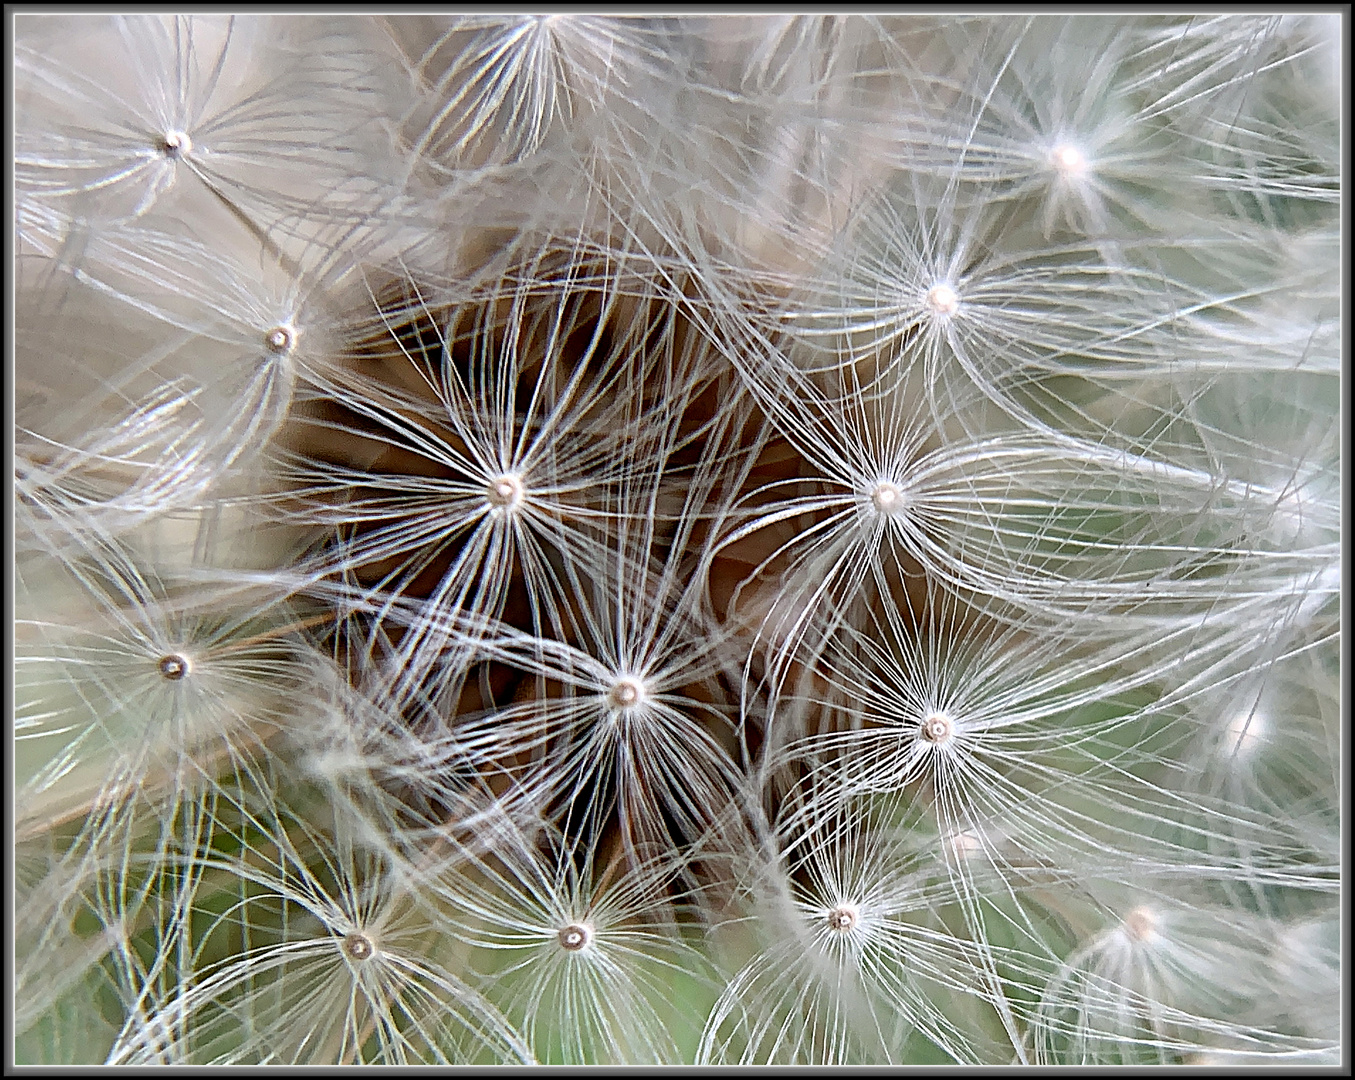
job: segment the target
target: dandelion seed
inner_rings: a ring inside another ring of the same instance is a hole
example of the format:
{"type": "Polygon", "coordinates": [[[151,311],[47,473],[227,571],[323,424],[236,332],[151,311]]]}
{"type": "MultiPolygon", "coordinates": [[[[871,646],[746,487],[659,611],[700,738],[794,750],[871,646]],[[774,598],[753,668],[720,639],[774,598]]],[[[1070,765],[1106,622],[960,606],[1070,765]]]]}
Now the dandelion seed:
{"type": "Polygon", "coordinates": [[[295,344],[295,331],[291,326],[280,325],[269,330],[265,335],[265,347],[274,354],[284,354],[290,352],[295,344]]]}
{"type": "Polygon", "coordinates": [[[923,1045],[954,1060],[969,1060],[989,1034],[971,1023],[975,1009],[985,1009],[973,995],[973,976],[979,960],[972,944],[952,935],[935,917],[935,911],[954,901],[954,881],[930,872],[928,858],[910,843],[907,831],[876,828],[864,803],[834,806],[810,796],[786,799],[768,837],[774,850],[741,861],[771,940],[730,982],[709,1016],[698,1057],[699,1063],[783,1063],[884,1064],[906,1061],[923,1045]]]}
{"type": "Polygon", "coordinates": [[[759,629],[762,641],[782,654],[808,633],[827,605],[889,587],[889,581],[916,574],[919,562],[928,559],[934,515],[916,515],[915,473],[927,471],[927,443],[935,437],[936,423],[924,397],[914,394],[900,365],[864,389],[854,367],[834,372],[838,385],[825,392],[817,382],[798,378],[766,379],[756,393],[777,392],[765,400],[772,425],[809,465],[795,480],[773,479],[745,497],[760,512],[721,543],[721,550],[774,525],[768,536],[788,536],[735,591],[735,602],[778,564],[780,601],[768,609],[759,629]]]}
{"type": "Polygon", "coordinates": [[[684,606],[697,602],[699,585],[671,577],[661,583],[638,569],[611,596],[602,582],[574,573],[570,581],[581,609],[578,646],[516,632],[482,642],[485,652],[532,679],[544,678],[561,685],[563,691],[460,720],[457,734],[500,768],[512,771],[526,790],[559,807],[573,832],[588,836],[614,818],[621,824],[621,844],[635,852],[650,843],[671,844],[675,833],[691,839],[710,829],[713,814],[729,804],[737,774],[727,743],[731,722],[720,699],[702,687],[709,680],[714,691],[725,641],[722,635],[701,635],[684,606]],[[628,597],[653,594],[661,588],[657,599],[632,606],[628,597]]]}
{"type": "Polygon", "coordinates": [[[161,151],[168,157],[176,158],[192,152],[192,140],[185,132],[177,131],[169,131],[163,135],[160,144],[161,151]]]}
{"type": "Polygon", "coordinates": [[[560,930],[558,935],[560,946],[567,951],[576,952],[586,948],[592,939],[592,930],[587,924],[570,924],[560,930]]]}
{"type": "Polygon", "coordinates": [[[40,389],[47,402],[26,415],[20,446],[34,463],[22,482],[35,502],[89,506],[115,533],[146,518],[147,513],[201,507],[213,485],[265,469],[264,452],[287,417],[298,381],[315,374],[311,361],[332,358],[332,315],[305,301],[304,294],[323,285],[326,305],[337,300],[332,288],[353,265],[345,261],[334,277],[314,266],[321,243],[301,260],[317,271],[317,278],[272,264],[252,266],[186,237],[129,224],[92,229],[75,259],[56,249],[46,253],[58,290],[21,287],[24,326],[15,360],[40,389]]]}
{"type": "Polygon", "coordinates": [[[568,52],[564,49],[560,34],[568,20],[551,17],[525,16],[505,18],[463,17],[452,19],[448,28],[435,42],[409,42],[407,47],[418,59],[417,76],[428,84],[425,98],[406,120],[412,160],[422,160],[443,173],[514,162],[530,157],[556,128],[572,118],[575,106],[568,52]]]}
{"type": "Polygon", "coordinates": [[[456,930],[474,947],[468,967],[483,973],[483,993],[516,1027],[542,1064],[669,1062],[675,1059],[675,1017],[689,1023],[695,1002],[675,993],[675,983],[696,989],[705,974],[697,956],[672,929],[676,865],[654,861],[595,867],[595,845],[568,840],[552,829],[519,829],[506,820],[497,828],[493,851],[467,874],[447,873],[435,881],[450,909],[464,914],[464,925],[456,930]]]}
{"type": "Polygon", "coordinates": [[[548,635],[560,634],[570,599],[561,568],[597,552],[610,498],[661,468],[672,421],[636,407],[657,383],[675,391],[661,406],[666,417],[682,408],[675,377],[689,362],[675,347],[675,314],[655,301],[637,314],[628,295],[632,269],[603,264],[574,247],[547,241],[485,292],[437,305],[407,281],[394,301],[386,293],[378,300],[381,328],[370,346],[385,362],[387,374],[335,392],[336,420],[307,421],[309,443],[295,456],[290,478],[307,490],[298,518],[337,526],[330,545],[315,555],[316,576],[349,576],[345,584],[321,586],[381,606],[381,618],[400,619],[400,677],[415,685],[431,675],[456,628],[505,618],[548,635]]]}
{"type": "Polygon", "coordinates": [[[140,217],[155,210],[170,191],[191,206],[194,219],[213,213],[222,195],[266,228],[288,212],[313,212],[315,199],[324,198],[329,216],[346,216],[358,201],[368,210],[378,199],[379,177],[394,172],[389,138],[377,119],[383,109],[397,108],[396,71],[387,44],[372,37],[370,49],[363,41],[374,25],[371,20],[306,21],[203,15],[130,15],[101,19],[86,15],[28,20],[22,28],[14,62],[24,104],[17,145],[17,185],[73,216],[108,220],[140,217]]]}
{"type": "Polygon", "coordinates": [[[1275,927],[1236,910],[1224,911],[1156,894],[1153,903],[1139,905],[1073,950],[1045,986],[1029,1028],[1036,1063],[1123,1064],[1176,1063],[1188,1054],[1225,1048],[1250,1053],[1287,1054],[1313,1048],[1312,1041],[1266,1030],[1248,1021],[1274,993],[1274,973],[1265,966],[1275,927]]]}
{"type": "Polygon", "coordinates": [[[87,822],[92,832],[117,833],[137,815],[140,796],[153,792],[162,798],[155,813],[169,815],[205,779],[249,768],[278,717],[279,692],[295,675],[295,621],[289,606],[267,590],[247,590],[243,602],[238,586],[204,580],[205,567],[224,554],[205,527],[188,533],[197,555],[187,571],[173,565],[143,529],[137,545],[85,537],[60,537],[59,555],[20,563],[19,582],[46,580],[46,590],[25,595],[16,627],[23,639],[16,661],[21,822],[25,829],[97,807],[98,822],[87,822]]]}
{"type": "Polygon", "coordinates": [[[871,502],[877,512],[886,515],[900,511],[905,506],[905,498],[901,490],[894,484],[888,481],[883,481],[874,488],[871,494],[871,502]]]}
{"type": "Polygon", "coordinates": [[[187,657],[176,654],[170,654],[161,658],[158,664],[158,669],[162,677],[167,680],[175,681],[185,678],[190,672],[191,666],[187,657]]]}
{"type": "Polygon", "coordinates": [[[615,710],[623,710],[633,708],[643,704],[648,697],[648,692],[643,682],[636,678],[627,676],[619,679],[607,694],[608,704],[615,710]]]}
{"type": "MultiPolygon", "coordinates": [[[[606,549],[592,555],[570,553],[551,585],[570,600],[567,630],[554,635],[505,631],[479,639],[484,654],[540,688],[510,705],[457,719],[457,735],[548,806],[547,815],[561,815],[574,836],[618,826],[621,845],[637,856],[649,843],[672,844],[676,834],[689,840],[706,833],[714,815],[728,805],[739,777],[732,752],[734,728],[725,681],[733,631],[714,626],[705,614],[705,580],[680,553],[701,517],[675,509],[656,516],[654,502],[670,494],[655,476],[643,474],[630,480],[604,508],[612,523],[606,549]]],[[[681,498],[709,506],[707,482],[693,476],[681,498]]]]}
{"type": "Polygon", "coordinates": [[[494,507],[505,510],[514,508],[521,503],[525,495],[525,491],[521,478],[513,474],[506,474],[493,482],[490,486],[488,492],[488,500],[494,507]]]}
{"type": "Polygon", "coordinates": [[[947,319],[958,311],[960,300],[958,293],[951,285],[943,282],[934,285],[928,290],[925,300],[927,306],[935,316],[947,319]]]}
{"type": "Polygon", "coordinates": [[[837,907],[830,911],[827,917],[827,922],[830,930],[839,933],[846,933],[853,929],[857,924],[859,917],[858,911],[854,905],[845,904],[837,907]]]}
{"type": "MultiPolygon", "coordinates": [[[[283,787],[271,771],[259,770],[248,784],[224,789],[216,806],[218,837],[229,836],[227,851],[205,842],[201,852],[170,854],[167,864],[185,877],[207,872],[228,881],[250,881],[248,896],[235,895],[229,924],[215,920],[193,929],[187,947],[224,955],[197,979],[169,979],[147,986],[109,1058],[119,1063],[213,1063],[267,1060],[292,1064],[468,1064],[488,1054],[501,1061],[530,1062],[531,1054],[506,1019],[447,962],[454,916],[411,897],[411,875],[393,855],[360,841],[367,828],[338,805],[300,817],[293,795],[309,803],[317,792],[283,787]],[[231,825],[241,813],[250,824],[243,838],[231,825]]],[[[432,876],[438,869],[425,852],[425,871],[432,876]]]]}
{"type": "Polygon", "coordinates": [[[1133,909],[1125,916],[1123,924],[1123,931],[1130,941],[1135,943],[1150,944],[1158,940],[1158,920],[1153,910],[1146,906],[1140,906],[1133,909]]]}
{"type": "Polygon", "coordinates": [[[1055,148],[1051,154],[1051,162],[1056,170],[1066,179],[1079,179],[1087,173],[1089,164],[1083,152],[1075,146],[1064,144],[1055,148]]]}
{"type": "Polygon", "coordinates": [[[352,932],[345,936],[343,940],[343,950],[350,958],[360,961],[370,958],[374,953],[374,946],[370,939],[360,933],[352,932]]]}
{"type": "Polygon", "coordinates": [[[942,713],[933,713],[924,718],[919,729],[920,736],[925,740],[935,745],[941,745],[949,741],[954,732],[954,724],[950,717],[942,713]]]}

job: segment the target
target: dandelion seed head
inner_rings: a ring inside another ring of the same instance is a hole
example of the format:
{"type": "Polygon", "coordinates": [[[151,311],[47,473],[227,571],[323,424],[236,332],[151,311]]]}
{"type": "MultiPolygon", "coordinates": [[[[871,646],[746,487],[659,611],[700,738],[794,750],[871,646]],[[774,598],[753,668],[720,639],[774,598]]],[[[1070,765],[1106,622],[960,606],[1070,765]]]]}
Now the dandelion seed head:
{"type": "Polygon", "coordinates": [[[192,140],[187,133],[176,130],[170,130],[161,137],[159,149],[168,158],[177,159],[191,152],[193,148],[192,140]]]}
{"type": "Polygon", "coordinates": [[[919,734],[922,739],[934,745],[942,745],[952,738],[954,731],[953,721],[943,713],[936,712],[930,714],[923,719],[920,725],[919,734]]]}
{"type": "Polygon", "coordinates": [[[840,934],[848,933],[856,927],[859,921],[859,913],[856,907],[850,904],[841,904],[830,911],[827,916],[827,925],[832,932],[840,934]]]}
{"type": "Polygon", "coordinates": [[[519,505],[524,497],[524,488],[520,477],[514,474],[505,474],[492,481],[487,490],[487,499],[493,507],[500,509],[511,509],[519,505]]]}
{"type": "Polygon", "coordinates": [[[615,710],[621,710],[634,708],[644,703],[650,694],[642,681],[632,676],[623,676],[617,680],[608,692],[607,697],[609,706],[615,710]]]}
{"type": "Polygon", "coordinates": [[[27,331],[23,374],[24,696],[14,722],[23,771],[23,1025],[34,1055],[108,1060],[628,1063],[890,1063],[1090,1060],[1293,1061],[1338,1045],[1339,922],[1307,902],[1254,911],[1245,886],[1317,894],[1339,840],[1336,685],[1335,290],[1341,19],[1309,17],[917,22],[789,17],[739,26],[551,15],[364,22],[183,16],[24,24],[18,173],[27,331]],[[224,528],[239,532],[248,558],[215,543],[224,528]],[[182,534],[191,507],[213,544],[182,534]]]}
{"type": "Polygon", "coordinates": [[[584,949],[590,944],[593,934],[592,928],[587,923],[572,923],[560,929],[558,935],[558,940],[561,948],[570,952],[578,952],[584,949]]]}
{"type": "Polygon", "coordinates": [[[942,282],[932,286],[926,294],[925,301],[926,305],[935,316],[946,318],[953,316],[958,310],[960,299],[956,290],[949,284],[942,282]]]}
{"type": "Polygon", "coordinates": [[[1153,943],[1158,937],[1158,919],[1154,912],[1146,906],[1139,906],[1128,912],[1123,921],[1123,932],[1130,941],[1136,943],[1153,943]]]}
{"type": "Polygon", "coordinates": [[[160,658],[157,666],[161,677],[168,681],[177,681],[183,679],[190,673],[191,665],[188,658],[179,654],[168,654],[160,658]]]}
{"type": "Polygon", "coordinates": [[[374,944],[369,938],[359,932],[352,932],[345,936],[342,943],[343,952],[353,960],[362,961],[370,958],[375,952],[374,944]]]}

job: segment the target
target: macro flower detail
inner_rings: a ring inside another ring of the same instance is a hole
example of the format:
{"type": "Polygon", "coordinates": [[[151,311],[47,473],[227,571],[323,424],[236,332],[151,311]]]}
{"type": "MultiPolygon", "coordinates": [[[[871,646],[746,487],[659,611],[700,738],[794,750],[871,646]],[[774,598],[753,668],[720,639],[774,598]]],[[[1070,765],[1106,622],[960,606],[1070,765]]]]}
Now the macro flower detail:
{"type": "Polygon", "coordinates": [[[1345,699],[1343,679],[1343,68],[1349,13],[118,13],[12,10],[13,157],[14,1057],[17,1065],[884,1066],[1342,1065],[1345,699]]]}

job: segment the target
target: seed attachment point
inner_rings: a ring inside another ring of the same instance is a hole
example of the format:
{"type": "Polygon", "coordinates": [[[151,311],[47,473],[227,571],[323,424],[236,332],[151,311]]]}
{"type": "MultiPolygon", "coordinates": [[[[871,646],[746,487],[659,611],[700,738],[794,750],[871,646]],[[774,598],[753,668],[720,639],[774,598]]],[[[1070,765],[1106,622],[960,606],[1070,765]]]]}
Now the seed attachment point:
{"type": "Polygon", "coordinates": [[[264,343],[268,351],[276,355],[281,355],[290,352],[294,346],[296,338],[295,331],[290,326],[280,325],[272,328],[264,334],[264,343]]]}
{"type": "Polygon", "coordinates": [[[1141,906],[1133,909],[1124,917],[1123,928],[1125,933],[1131,941],[1143,943],[1150,943],[1158,938],[1158,920],[1154,912],[1146,906],[1141,906]]]}
{"type": "Polygon", "coordinates": [[[859,914],[855,906],[848,904],[843,904],[831,910],[827,916],[827,924],[830,931],[840,934],[845,934],[855,928],[859,921],[859,914]]]}
{"type": "Polygon", "coordinates": [[[190,670],[190,663],[187,657],[177,654],[167,654],[158,661],[157,668],[161,677],[168,681],[179,681],[188,675],[190,670]]]}
{"type": "Polygon", "coordinates": [[[517,475],[506,474],[494,480],[488,487],[486,497],[492,506],[507,509],[517,506],[522,502],[524,495],[524,489],[521,480],[517,475]]]}
{"type": "Polygon", "coordinates": [[[353,932],[345,936],[342,943],[343,950],[347,956],[354,960],[362,961],[371,957],[375,950],[372,941],[361,933],[353,932]]]}
{"type": "Polygon", "coordinates": [[[640,680],[631,676],[626,676],[617,680],[607,694],[608,705],[613,709],[621,710],[635,707],[643,703],[648,696],[646,688],[640,680]]]}
{"type": "Polygon", "coordinates": [[[958,309],[960,301],[959,295],[953,287],[943,282],[933,285],[927,292],[925,298],[926,305],[934,315],[947,318],[954,315],[958,309]]]}
{"type": "Polygon", "coordinates": [[[934,745],[941,745],[948,741],[954,735],[954,722],[946,715],[938,712],[930,714],[922,720],[919,730],[919,734],[922,739],[934,745]]]}
{"type": "Polygon", "coordinates": [[[872,505],[877,513],[885,515],[893,514],[903,509],[906,500],[902,491],[894,484],[888,481],[880,481],[873,490],[870,497],[872,505]]]}
{"type": "Polygon", "coordinates": [[[192,141],[186,132],[172,130],[163,134],[160,140],[159,149],[168,158],[177,159],[192,151],[192,141]]]}
{"type": "Polygon", "coordinates": [[[558,936],[560,946],[567,951],[577,952],[583,949],[592,941],[592,929],[587,924],[571,924],[560,929],[558,936]]]}
{"type": "Polygon", "coordinates": [[[1086,174],[1088,170],[1088,162],[1083,152],[1076,147],[1068,144],[1063,144],[1054,148],[1051,154],[1051,163],[1054,169],[1061,175],[1070,179],[1078,178],[1086,174]]]}

